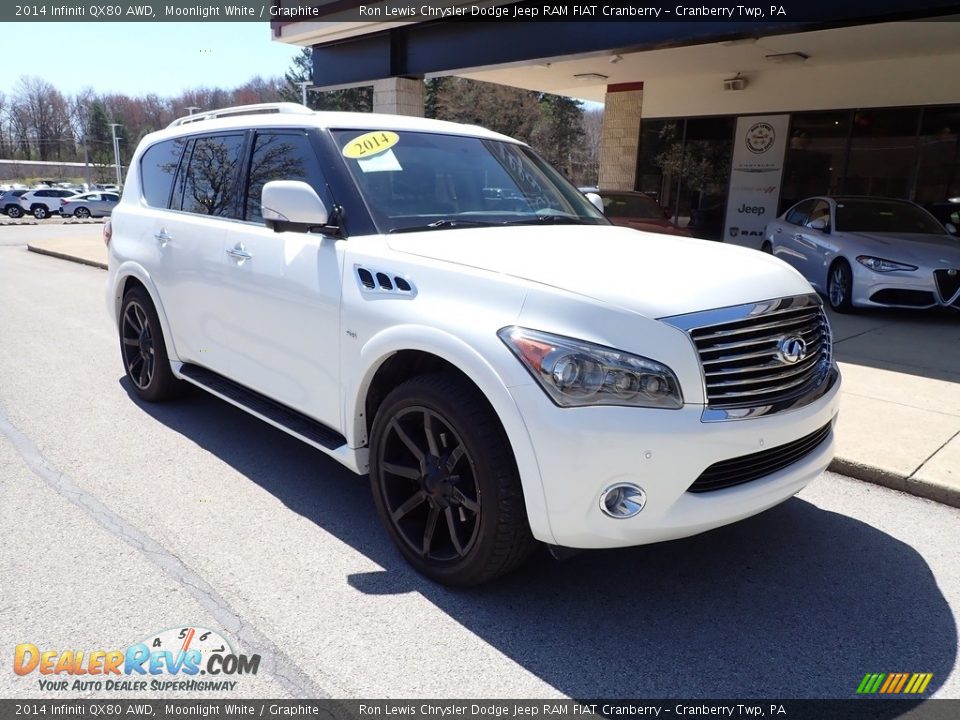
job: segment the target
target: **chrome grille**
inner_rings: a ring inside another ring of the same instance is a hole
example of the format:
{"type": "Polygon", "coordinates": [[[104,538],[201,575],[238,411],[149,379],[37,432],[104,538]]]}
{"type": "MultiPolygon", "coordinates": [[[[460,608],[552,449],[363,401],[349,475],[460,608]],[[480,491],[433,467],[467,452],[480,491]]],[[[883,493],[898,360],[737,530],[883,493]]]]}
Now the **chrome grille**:
{"type": "Polygon", "coordinates": [[[696,347],[701,365],[708,408],[712,410],[736,411],[712,419],[724,419],[750,416],[755,408],[767,412],[776,406],[795,405],[798,399],[811,394],[826,382],[831,366],[831,337],[829,325],[817,295],[803,295],[673,318],[666,321],[687,331],[696,347]],[[805,353],[796,352],[802,344],[805,353]]]}

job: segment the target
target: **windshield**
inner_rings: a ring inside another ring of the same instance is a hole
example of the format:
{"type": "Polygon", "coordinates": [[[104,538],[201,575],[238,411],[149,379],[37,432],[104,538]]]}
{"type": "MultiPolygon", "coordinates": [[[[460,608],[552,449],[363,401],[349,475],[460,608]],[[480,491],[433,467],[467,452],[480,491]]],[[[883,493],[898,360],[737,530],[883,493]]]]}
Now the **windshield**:
{"type": "Polygon", "coordinates": [[[931,234],[946,235],[944,228],[928,213],[919,207],[907,202],[883,201],[864,199],[846,199],[837,201],[836,210],[836,230],[850,232],[909,233],[931,234]]]}
{"type": "Polygon", "coordinates": [[[528,148],[516,144],[470,137],[419,132],[368,131],[355,129],[332,131],[339,149],[380,231],[397,232],[497,225],[553,223],[609,224],[602,214],[573,186],[528,148]]]}

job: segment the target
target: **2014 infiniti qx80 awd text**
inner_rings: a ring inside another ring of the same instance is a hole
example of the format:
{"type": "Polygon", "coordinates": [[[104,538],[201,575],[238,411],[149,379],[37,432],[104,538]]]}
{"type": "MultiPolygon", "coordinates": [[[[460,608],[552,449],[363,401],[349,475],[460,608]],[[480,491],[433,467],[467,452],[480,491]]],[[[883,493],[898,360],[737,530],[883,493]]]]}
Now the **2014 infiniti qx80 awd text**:
{"type": "Polygon", "coordinates": [[[412,566],[439,582],[462,585],[486,581],[520,564],[538,541],[573,549],[619,547],[688,536],[753,515],[789,498],[825,469],[831,457],[839,386],[828,322],[810,285],[782,261],[752,250],[613,227],[593,204],[524,144],[480,128],[406,117],[312,112],[294,104],[233,108],[186,117],[143,139],[133,159],[122,197],[105,232],[109,246],[108,310],[117,323],[124,366],[135,391],[149,402],[170,398],[186,381],[309,443],[370,480],[378,511],[391,538],[412,566]]]}

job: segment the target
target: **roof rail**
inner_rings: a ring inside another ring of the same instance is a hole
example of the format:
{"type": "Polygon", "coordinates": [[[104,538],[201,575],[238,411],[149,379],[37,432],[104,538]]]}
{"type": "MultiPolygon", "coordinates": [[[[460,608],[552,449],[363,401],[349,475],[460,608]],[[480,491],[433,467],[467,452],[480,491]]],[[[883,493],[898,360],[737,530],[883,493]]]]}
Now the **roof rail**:
{"type": "Polygon", "coordinates": [[[173,121],[167,128],[171,128],[194,122],[232,116],[252,114],[274,113],[297,114],[314,114],[313,110],[301,104],[288,102],[280,102],[276,103],[263,103],[229,107],[181,117],[173,121]]]}

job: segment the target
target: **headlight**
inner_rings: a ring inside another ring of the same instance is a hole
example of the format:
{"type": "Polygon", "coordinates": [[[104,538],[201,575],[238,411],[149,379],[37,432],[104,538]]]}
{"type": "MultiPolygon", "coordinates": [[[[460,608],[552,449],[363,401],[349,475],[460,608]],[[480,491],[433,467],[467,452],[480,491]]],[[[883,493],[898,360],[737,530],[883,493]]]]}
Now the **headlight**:
{"type": "Polygon", "coordinates": [[[864,266],[876,272],[907,271],[916,271],[918,267],[911,265],[897,262],[877,257],[861,255],[855,258],[864,266]]]}
{"type": "Polygon", "coordinates": [[[520,360],[556,404],[565,407],[597,405],[611,405],[656,408],[677,409],[684,406],[678,380],[670,368],[654,360],[583,341],[513,326],[500,329],[498,335],[520,360]]]}

